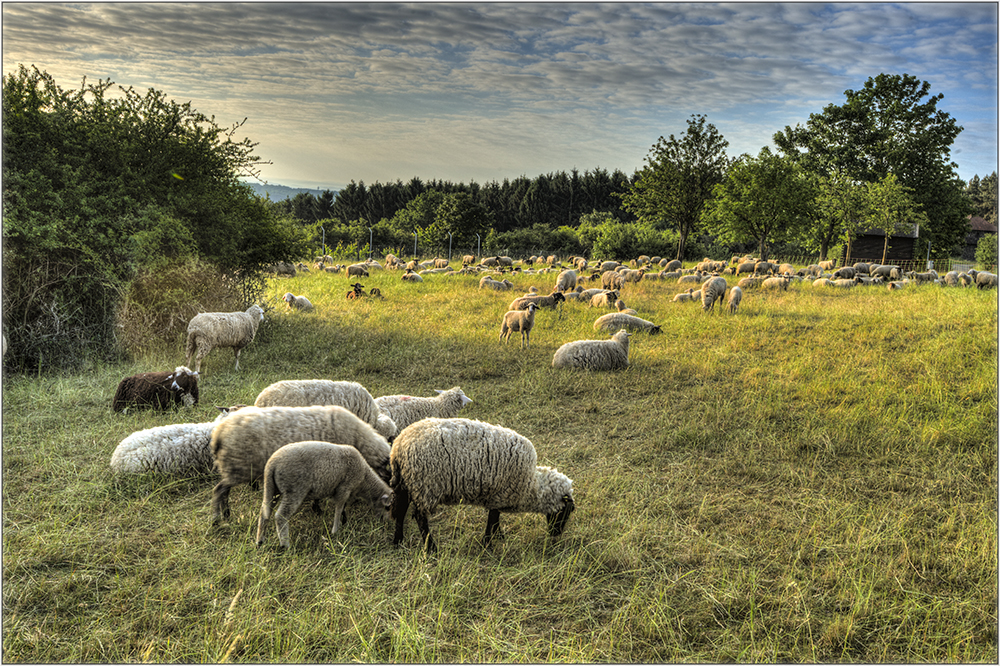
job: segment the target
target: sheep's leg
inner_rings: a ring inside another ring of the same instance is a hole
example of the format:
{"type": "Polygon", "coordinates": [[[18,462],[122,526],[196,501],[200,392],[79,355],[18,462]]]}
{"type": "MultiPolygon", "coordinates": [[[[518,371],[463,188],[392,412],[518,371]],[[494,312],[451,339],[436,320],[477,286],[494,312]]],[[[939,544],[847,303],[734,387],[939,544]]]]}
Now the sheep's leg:
{"type": "Polygon", "coordinates": [[[403,539],[403,532],[406,515],[410,502],[409,494],[404,484],[401,481],[394,490],[393,498],[393,502],[390,515],[396,520],[396,526],[393,541],[393,545],[399,545],[403,539]]]}
{"type": "Polygon", "coordinates": [[[234,348],[235,356],[235,370],[238,371],[239,369],[239,359],[241,351],[241,349],[239,348],[234,348]]]}
{"type": "Polygon", "coordinates": [[[213,490],[212,510],[213,518],[213,524],[217,524],[223,519],[229,520],[230,516],[230,510],[228,498],[231,487],[224,481],[220,481],[213,490]]]}
{"type": "Polygon", "coordinates": [[[275,527],[279,537],[279,541],[282,548],[288,548],[290,544],[289,533],[289,518],[297,512],[305,498],[304,496],[293,492],[285,495],[282,499],[280,504],[274,514],[275,527]]]}
{"type": "Polygon", "coordinates": [[[342,522],[342,517],[345,513],[345,506],[350,496],[350,491],[345,489],[342,486],[335,491],[333,496],[334,508],[334,517],[333,526],[331,531],[331,535],[335,535],[343,523],[342,522]]]}
{"type": "Polygon", "coordinates": [[[499,522],[500,514],[499,510],[493,509],[488,512],[486,529],[484,539],[484,545],[488,546],[494,537],[502,538],[503,536],[499,522]]]}
{"type": "Polygon", "coordinates": [[[425,514],[415,507],[414,510],[414,518],[417,523],[425,549],[429,552],[434,552],[436,547],[430,534],[428,518],[425,514]]]}

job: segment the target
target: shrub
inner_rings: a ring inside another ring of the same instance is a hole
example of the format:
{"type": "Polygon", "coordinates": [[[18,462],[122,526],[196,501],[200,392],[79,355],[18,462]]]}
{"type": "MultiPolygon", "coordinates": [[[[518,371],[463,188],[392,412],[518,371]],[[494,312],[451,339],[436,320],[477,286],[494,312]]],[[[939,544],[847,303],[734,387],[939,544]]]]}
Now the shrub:
{"type": "Polygon", "coordinates": [[[998,239],[997,234],[986,234],[978,240],[975,256],[976,265],[983,270],[991,271],[995,270],[997,265],[998,243],[998,239]]]}

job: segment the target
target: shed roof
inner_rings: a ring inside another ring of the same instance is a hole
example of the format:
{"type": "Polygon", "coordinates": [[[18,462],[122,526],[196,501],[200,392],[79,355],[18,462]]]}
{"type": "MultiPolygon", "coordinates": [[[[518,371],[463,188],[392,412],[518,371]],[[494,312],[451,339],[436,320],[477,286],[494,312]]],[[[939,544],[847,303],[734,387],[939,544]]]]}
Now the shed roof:
{"type": "Polygon", "coordinates": [[[998,229],[996,225],[989,222],[980,216],[969,216],[970,224],[972,231],[992,233],[997,233],[998,229]]]}

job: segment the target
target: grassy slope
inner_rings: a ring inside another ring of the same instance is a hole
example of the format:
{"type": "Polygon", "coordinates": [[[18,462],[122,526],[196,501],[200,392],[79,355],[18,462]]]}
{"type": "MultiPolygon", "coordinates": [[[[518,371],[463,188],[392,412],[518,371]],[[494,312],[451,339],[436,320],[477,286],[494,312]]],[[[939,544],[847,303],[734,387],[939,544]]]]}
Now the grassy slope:
{"type": "Polygon", "coordinates": [[[4,661],[617,661],[984,661],[996,659],[997,294],[926,286],[893,293],[880,289],[836,290],[794,286],[786,293],[747,293],[740,315],[702,313],[699,305],[670,303],[677,284],[643,283],[626,287],[625,301],[666,331],[659,337],[633,336],[630,369],[621,373],[553,372],[551,354],[565,340],[602,337],[591,328],[598,313],[578,304],[538,313],[530,351],[496,343],[500,318],[510,300],[533,284],[546,292],[556,276],[516,276],[514,293],[481,292],[474,277],[428,276],[421,285],[402,284],[391,272],[362,281],[386,294],[386,301],[346,302],[346,277],[315,273],[275,282],[270,315],[234,373],[229,350],[214,351],[203,364],[202,405],[181,413],[118,415],[108,408],[120,376],[182,364],[181,342],[131,364],[60,377],[5,377],[3,389],[4,661]],[[106,465],[116,444],[134,430],[175,422],[211,420],[214,404],[248,403],[273,380],[314,377],[357,380],[375,394],[424,394],[458,385],[475,400],[462,415],[512,427],[534,441],[541,464],[554,465],[573,478],[578,509],[562,539],[548,540],[539,515],[504,516],[506,539],[487,552],[478,544],[486,514],[479,508],[445,508],[433,524],[441,550],[428,558],[417,549],[417,527],[408,520],[405,548],[392,548],[389,527],[360,516],[331,540],[327,517],[301,512],[291,521],[292,551],[252,547],[261,494],[241,486],[232,493],[234,521],[218,530],[209,529],[210,474],[193,478],[111,478],[106,465]],[[278,299],[286,291],[307,295],[318,308],[310,314],[288,312],[278,299]]]}

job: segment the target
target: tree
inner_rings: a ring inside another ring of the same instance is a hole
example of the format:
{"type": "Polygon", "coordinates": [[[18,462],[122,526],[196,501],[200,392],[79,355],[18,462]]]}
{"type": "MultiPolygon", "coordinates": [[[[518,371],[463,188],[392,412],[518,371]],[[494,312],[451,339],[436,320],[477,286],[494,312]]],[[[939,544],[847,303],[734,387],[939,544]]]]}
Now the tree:
{"type": "Polygon", "coordinates": [[[864,191],[862,185],[839,172],[834,172],[825,177],[820,177],[817,184],[816,215],[813,225],[806,225],[800,241],[807,249],[818,250],[821,261],[826,259],[831,246],[837,239],[845,239],[848,245],[848,257],[852,240],[862,226],[864,191]]]}
{"type": "Polygon", "coordinates": [[[995,271],[997,266],[998,246],[998,239],[997,234],[986,234],[978,240],[975,256],[975,262],[980,269],[988,271],[995,271]]]}
{"type": "Polygon", "coordinates": [[[262,284],[257,279],[264,267],[277,260],[293,258],[303,246],[304,236],[238,178],[254,174],[258,162],[249,139],[233,140],[242,122],[223,128],[187,104],[177,104],[153,89],[144,94],[120,86],[117,98],[109,95],[111,80],[82,85],[78,91],[63,91],[48,73],[23,67],[3,78],[3,244],[5,325],[11,344],[9,364],[29,368],[77,365],[90,356],[106,359],[118,357],[115,314],[135,277],[166,257],[177,263],[199,258],[208,261],[240,285],[247,301],[262,284]]]}
{"type": "Polygon", "coordinates": [[[911,199],[908,188],[900,184],[894,174],[890,174],[877,182],[865,183],[864,202],[864,216],[867,228],[875,228],[884,232],[885,240],[881,262],[885,263],[888,250],[890,237],[905,225],[927,225],[926,216],[919,210],[920,206],[911,199]]]}
{"type": "Polygon", "coordinates": [[[930,84],[910,75],[881,74],[867,80],[862,90],[845,90],[846,103],[839,106],[830,103],[821,114],[811,114],[805,126],[787,127],[772,137],[778,149],[810,170],[824,176],[837,171],[858,182],[877,182],[891,173],[912,192],[914,203],[919,204],[929,220],[927,226],[921,228],[921,243],[931,243],[933,257],[947,258],[963,240],[970,227],[966,218],[971,211],[954,163],[950,161],[951,146],[962,129],[949,114],[936,108],[943,95],[929,96],[930,84]]]}
{"type": "Polygon", "coordinates": [[[976,215],[991,223],[996,224],[997,220],[997,189],[998,185],[997,172],[995,171],[981,179],[976,174],[968,183],[965,190],[966,194],[972,205],[972,215],[976,215]]]}
{"type": "Polygon", "coordinates": [[[760,259],[767,259],[770,244],[791,240],[801,235],[803,227],[809,223],[814,211],[816,192],[814,180],[807,175],[801,167],[791,160],[774,154],[765,146],[756,157],[743,155],[729,169],[724,180],[713,188],[714,198],[705,203],[701,220],[722,238],[734,242],[757,242],[760,259]]]}
{"type": "Polygon", "coordinates": [[[705,202],[712,196],[714,186],[722,181],[729,162],[724,151],[728,144],[712,123],[707,125],[705,116],[693,115],[688,121],[687,131],[678,139],[671,134],[668,141],[661,136],[646,157],[646,166],[640,171],[630,189],[621,196],[625,208],[636,215],[640,221],[651,223],[658,228],[676,228],[680,237],[676,257],[682,260],[688,235],[697,228],[705,202]]]}

